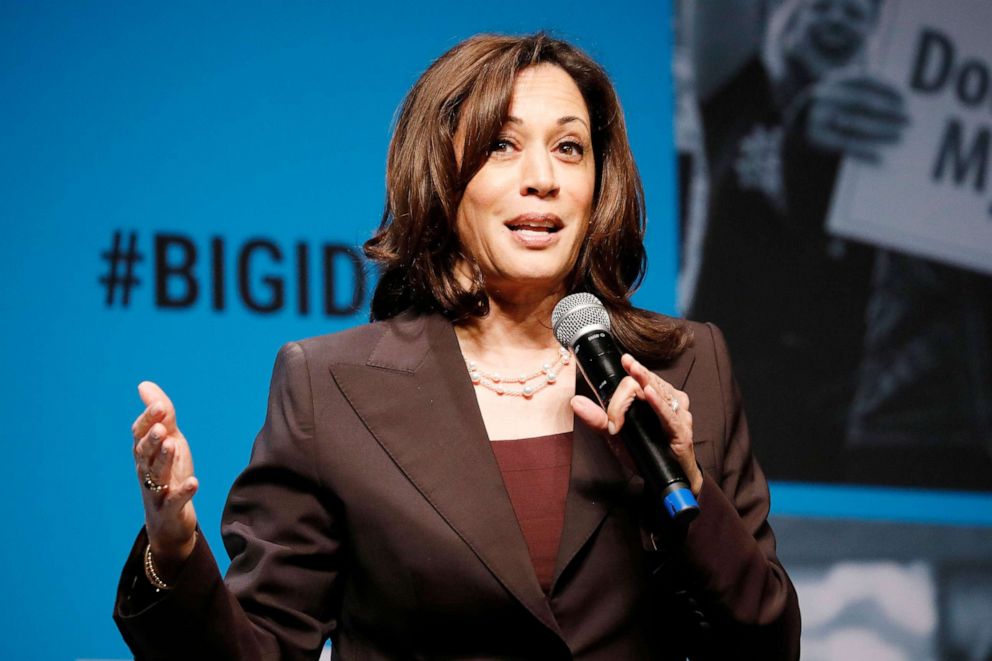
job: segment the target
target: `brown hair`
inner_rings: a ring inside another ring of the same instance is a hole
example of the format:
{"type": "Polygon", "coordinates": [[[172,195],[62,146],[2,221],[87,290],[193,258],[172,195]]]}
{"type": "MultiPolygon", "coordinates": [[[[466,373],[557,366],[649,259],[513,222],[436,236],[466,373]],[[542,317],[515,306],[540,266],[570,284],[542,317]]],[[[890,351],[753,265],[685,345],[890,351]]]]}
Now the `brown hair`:
{"type": "Polygon", "coordinates": [[[640,359],[654,365],[677,356],[692,338],[684,323],[633,307],[628,299],[642,279],[645,270],[643,189],[628,143],[623,115],[616,93],[604,70],[582,51],[543,32],[528,36],[477,35],[456,45],[435,61],[422,75],[403,101],[388,153],[385,208],[380,228],[364,245],[365,255],[379,266],[380,277],[372,298],[371,319],[387,319],[409,309],[419,312],[439,311],[455,321],[487,314],[490,308],[478,267],[472,286],[466,290],[455,276],[455,266],[464,259],[455,227],[456,212],[467,183],[483,166],[507,116],[515,77],[524,68],[544,63],[558,65],[574,79],[590,112],[596,168],[596,191],[588,232],[567,285],[567,293],[587,291],[600,297],[609,312],[617,341],[640,359]],[[456,163],[454,137],[461,121],[464,138],[461,167],[456,163]]]}

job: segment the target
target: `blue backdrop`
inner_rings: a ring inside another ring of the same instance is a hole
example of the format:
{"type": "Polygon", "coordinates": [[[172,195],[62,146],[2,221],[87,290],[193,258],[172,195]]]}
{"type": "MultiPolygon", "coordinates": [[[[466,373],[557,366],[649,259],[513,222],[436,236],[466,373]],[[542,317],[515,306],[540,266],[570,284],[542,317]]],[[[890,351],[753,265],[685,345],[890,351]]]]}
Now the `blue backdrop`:
{"type": "Polygon", "coordinates": [[[271,3],[21,2],[0,2],[0,123],[3,137],[0,182],[3,386],[0,408],[5,466],[0,492],[6,533],[0,561],[4,590],[0,659],[128,658],[110,618],[117,574],[143,518],[130,450],[129,425],[142,408],[135,389],[140,379],[156,380],[172,395],[193,450],[201,488],[195,504],[210,544],[220,550],[219,518],[227,488],[248,458],[251,442],[262,421],[269,373],[277,348],[287,340],[338,330],[366,319],[367,295],[351,314],[358,280],[351,256],[378,223],[383,201],[385,157],[392,118],[406,90],[434,57],[465,37],[484,30],[517,33],[545,28],[584,47],[610,71],[620,92],[649,201],[651,274],[639,298],[644,306],[673,311],[675,262],[668,3],[649,0],[610,6],[586,0],[483,3],[271,3]],[[301,314],[298,245],[305,246],[309,291],[301,314]],[[327,245],[332,283],[328,288],[324,265],[327,245]]]}

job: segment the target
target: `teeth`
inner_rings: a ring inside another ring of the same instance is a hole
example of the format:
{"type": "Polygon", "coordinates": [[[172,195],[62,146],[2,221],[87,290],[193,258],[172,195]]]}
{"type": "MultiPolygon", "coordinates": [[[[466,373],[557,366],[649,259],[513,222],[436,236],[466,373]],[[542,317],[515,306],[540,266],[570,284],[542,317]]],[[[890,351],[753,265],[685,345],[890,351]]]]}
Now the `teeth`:
{"type": "Polygon", "coordinates": [[[520,224],[522,225],[512,225],[509,227],[513,230],[549,231],[555,231],[555,227],[549,225],[520,224]]]}

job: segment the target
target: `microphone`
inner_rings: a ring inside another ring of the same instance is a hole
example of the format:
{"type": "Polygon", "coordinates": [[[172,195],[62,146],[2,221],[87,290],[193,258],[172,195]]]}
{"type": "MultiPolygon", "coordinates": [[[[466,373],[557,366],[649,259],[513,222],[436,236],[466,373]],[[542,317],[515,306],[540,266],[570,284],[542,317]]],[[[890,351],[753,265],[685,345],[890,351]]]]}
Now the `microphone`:
{"type": "MultiPolygon", "coordinates": [[[[627,374],[621,364],[621,354],[611,334],[611,323],[607,312],[598,298],[588,293],[576,293],[561,299],[552,312],[553,331],[560,344],[574,352],[581,371],[605,409],[620,382],[627,374]]],[[[657,415],[646,401],[635,399],[625,416],[621,437],[647,484],[661,496],[665,511],[671,519],[680,524],[686,524],[698,515],[699,508],[681,468],[668,446],[669,434],[665,432],[657,415]]]]}

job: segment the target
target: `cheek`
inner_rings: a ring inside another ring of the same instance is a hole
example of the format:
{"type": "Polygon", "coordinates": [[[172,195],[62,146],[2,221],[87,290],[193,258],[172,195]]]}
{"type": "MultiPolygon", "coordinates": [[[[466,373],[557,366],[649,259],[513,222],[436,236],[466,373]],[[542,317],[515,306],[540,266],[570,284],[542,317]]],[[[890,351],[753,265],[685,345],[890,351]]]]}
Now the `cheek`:
{"type": "Polygon", "coordinates": [[[498,215],[501,196],[497,187],[490,181],[479,181],[478,175],[466,189],[459,206],[457,218],[457,226],[460,233],[465,237],[479,234],[483,229],[483,225],[493,217],[498,215]]]}
{"type": "Polygon", "coordinates": [[[500,200],[507,192],[507,175],[486,164],[473,178],[466,187],[462,203],[467,203],[475,216],[479,216],[483,213],[492,210],[498,205],[500,200]]]}
{"type": "Polygon", "coordinates": [[[473,255],[477,253],[478,242],[477,233],[477,226],[473,219],[471,209],[467,207],[464,199],[462,203],[459,207],[456,222],[456,229],[457,237],[462,249],[468,254],[473,255]]]}
{"type": "Polygon", "coordinates": [[[456,218],[456,229],[462,246],[477,257],[481,246],[485,243],[484,238],[489,219],[493,210],[493,201],[482,196],[478,192],[467,189],[459,206],[456,218]]]}
{"type": "Polygon", "coordinates": [[[575,183],[574,190],[576,191],[573,196],[575,204],[582,209],[582,214],[587,220],[591,215],[595,194],[595,170],[593,169],[579,176],[575,183]]]}

